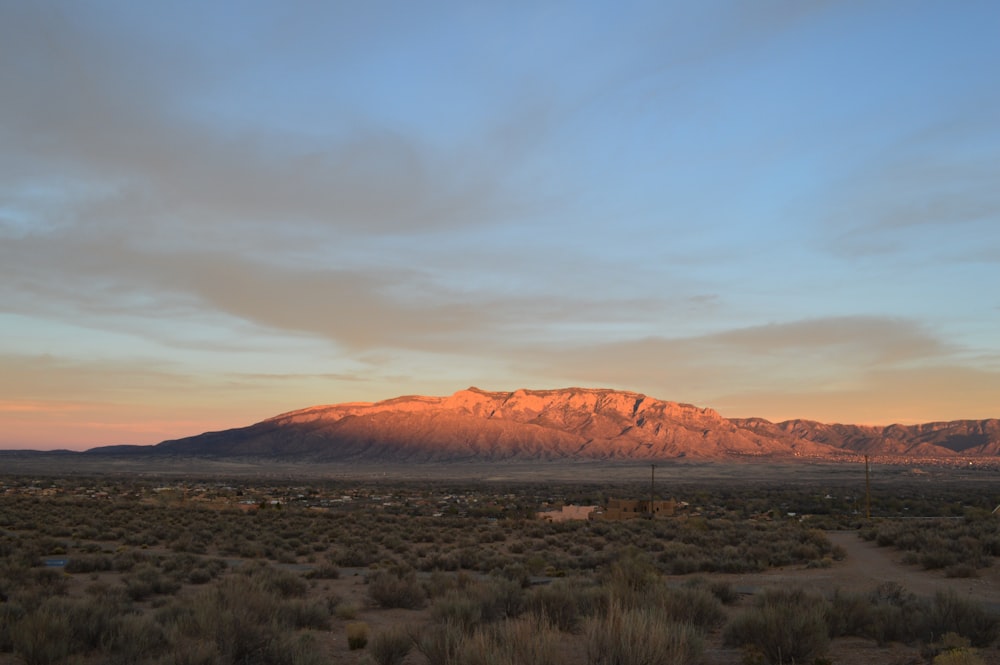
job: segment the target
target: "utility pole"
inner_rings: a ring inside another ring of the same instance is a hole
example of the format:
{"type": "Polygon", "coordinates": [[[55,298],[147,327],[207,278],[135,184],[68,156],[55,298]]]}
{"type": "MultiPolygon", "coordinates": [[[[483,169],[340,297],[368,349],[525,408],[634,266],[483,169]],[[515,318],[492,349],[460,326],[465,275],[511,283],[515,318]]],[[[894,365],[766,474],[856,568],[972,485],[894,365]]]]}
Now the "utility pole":
{"type": "Polygon", "coordinates": [[[649,508],[650,518],[654,517],[654,496],[655,468],[655,464],[651,464],[651,476],[650,495],[650,499],[649,508]]]}
{"type": "Polygon", "coordinates": [[[864,455],[865,463],[866,496],[866,520],[871,520],[871,505],[870,482],[869,459],[869,455],[864,455]]]}

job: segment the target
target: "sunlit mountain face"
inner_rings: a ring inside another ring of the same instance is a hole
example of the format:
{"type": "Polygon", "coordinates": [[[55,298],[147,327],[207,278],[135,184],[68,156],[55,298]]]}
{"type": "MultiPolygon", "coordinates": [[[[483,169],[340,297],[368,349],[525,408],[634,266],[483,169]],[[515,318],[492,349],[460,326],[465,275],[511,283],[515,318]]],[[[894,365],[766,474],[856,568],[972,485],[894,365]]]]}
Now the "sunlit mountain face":
{"type": "Polygon", "coordinates": [[[518,390],[513,392],[490,392],[471,387],[448,396],[407,396],[371,403],[350,403],[313,407],[286,413],[250,426],[165,442],[153,447],[111,447],[92,449],[90,454],[130,454],[258,457],[328,461],[393,462],[646,460],[675,459],[733,460],[758,458],[851,460],[861,455],[931,458],[996,456],[1000,450],[1000,420],[964,421],[886,427],[825,424],[798,419],[775,424],[763,419],[729,419],[708,408],[655,399],[639,393],[605,389],[518,390]]]}

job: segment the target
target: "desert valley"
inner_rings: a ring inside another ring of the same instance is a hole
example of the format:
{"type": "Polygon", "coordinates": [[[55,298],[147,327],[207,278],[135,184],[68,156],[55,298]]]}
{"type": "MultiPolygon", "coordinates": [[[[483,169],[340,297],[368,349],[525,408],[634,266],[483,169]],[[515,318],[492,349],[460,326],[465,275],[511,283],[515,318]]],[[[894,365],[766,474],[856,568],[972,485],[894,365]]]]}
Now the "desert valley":
{"type": "Polygon", "coordinates": [[[145,446],[109,446],[82,452],[0,452],[0,663],[275,665],[351,664],[464,665],[883,663],[1000,663],[1000,548],[997,420],[877,427],[724,418],[711,409],[657,400],[635,393],[597,389],[491,392],[470,388],[446,397],[411,397],[301,409],[247,427],[145,446]]]}

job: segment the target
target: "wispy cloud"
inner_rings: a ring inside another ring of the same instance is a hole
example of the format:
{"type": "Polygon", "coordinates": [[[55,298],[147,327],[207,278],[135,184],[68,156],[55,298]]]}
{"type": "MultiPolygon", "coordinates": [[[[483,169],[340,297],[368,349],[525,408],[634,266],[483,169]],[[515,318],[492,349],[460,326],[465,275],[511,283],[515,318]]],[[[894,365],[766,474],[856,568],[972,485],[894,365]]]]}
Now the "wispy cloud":
{"type": "Polygon", "coordinates": [[[848,385],[832,386],[826,389],[794,390],[786,386],[760,387],[750,390],[729,392],[718,396],[714,403],[723,414],[732,417],[748,417],[768,413],[773,421],[803,418],[826,422],[848,422],[855,424],[925,423],[936,420],[995,418],[997,401],[1000,397],[1000,370],[978,369],[957,364],[942,363],[928,366],[874,370],[859,368],[856,378],[848,385]],[[849,419],[844,417],[845,412],[852,414],[849,419]]]}
{"type": "MultiPolygon", "coordinates": [[[[870,399],[872,406],[862,410],[868,420],[884,422],[892,412],[911,422],[940,406],[941,377],[973,377],[967,384],[949,380],[948,404],[952,409],[966,400],[966,413],[988,414],[988,401],[999,396],[1000,372],[967,368],[964,350],[942,341],[918,322],[869,316],[817,319],[750,327],[685,338],[654,338],[571,348],[551,348],[537,355],[528,354],[540,374],[561,376],[571,380],[641,389],[658,397],[713,405],[733,415],[746,416],[779,413],[786,417],[809,417],[829,420],[848,403],[860,404],[870,399]],[[891,398],[882,391],[899,388],[909,381],[910,387],[891,398]],[[877,405],[886,402],[894,405],[879,417],[877,405]],[[921,396],[915,386],[927,391],[921,396]]],[[[518,370],[529,372],[528,362],[518,370]]]]}
{"type": "Polygon", "coordinates": [[[1000,240],[990,232],[1000,215],[1000,194],[994,185],[1000,178],[1000,164],[996,144],[1000,134],[990,117],[1000,111],[1000,96],[991,94],[975,100],[975,108],[955,111],[903,134],[880,152],[865,159],[831,191],[831,210],[826,216],[832,249],[844,257],[892,254],[919,248],[936,254],[943,260],[961,260],[961,253],[954,245],[965,246],[972,235],[991,248],[998,248],[1000,240]]]}
{"type": "Polygon", "coordinates": [[[103,231],[146,238],[154,242],[222,243],[228,238],[235,250],[287,236],[289,224],[299,227],[294,232],[316,240],[302,225],[341,234],[400,232],[497,221],[496,209],[514,205],[509,191],[501,198],[504,164],[491,159],[471,159],[474,145],[444,148],[362,118],[331,124],[323,134],[277,132],[265,125],[234,129],[192,114],[182,103],[195,86],[210,86],[211,80],[178,76],[180,71],[197,72],[204,68],[195,51],[179,55],[193,62],[177,62],[178,53],[154,42],[142,48],[118,34],[101,31],[54,8],[25,6],[6,10],[0,33],[0,83],[7,101],[0,109],[0,131],[5,147],[0,169],[7,177],[6,198],[15,205],[30,206],[23,197],[25,185],[61,188],[69,181],[73,186],[63,191],[66,222],[94,232],[103,231]]]}

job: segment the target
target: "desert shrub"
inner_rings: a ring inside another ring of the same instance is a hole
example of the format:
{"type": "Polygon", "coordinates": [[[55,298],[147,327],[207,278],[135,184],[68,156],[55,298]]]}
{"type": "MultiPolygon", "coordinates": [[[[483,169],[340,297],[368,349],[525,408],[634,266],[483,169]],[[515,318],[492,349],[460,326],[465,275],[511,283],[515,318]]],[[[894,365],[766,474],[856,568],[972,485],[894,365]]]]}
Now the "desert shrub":
{"type": "Polygon", "coordinates": [[[628,605],[635,604],[645,593],[649,587],[659,576],[655,566],[647,553],[634,548],[630,548],[600,576],[601,581],[613,597],[628,605]]]}
{"type": "Polygon", "coordinates": [[[928,544],[926,549],[920,551],[917,556],[917,560],[922,567],[929,570],[945,569],[949,567],[958,565],[960,562],[959,554],[950,550],[944,543],[938,541],[928,544]]]}
{"type": "Polygon", "coordinates": [[[418,632],[411,632],[411,637],[417,650],[421,653],[430,665],[456,665],[458,654],[464,642],[466,634],[461,627],[450,623],[438,623],[418,632]]]}
{"type": "Polygon", "coordinates": [[[335,564],[341,567],[365,567],[377,561],[378,553],[376,548],[359,544],[359,545],[350,547],[337,553],[333,558],[335,564]]]}
{"type": "Polygon", "coordinates": [[[357,650],[365,648],[368,642],[369,634],[369,628],[367,623],[363,622],[353,622],[346,625],[346,631],[348,644],[350,650],[357,650]]]}
{"type": "MultiPolygon", "coordinates": [[[[321,602],[311,603],[302,599],[282,597],[282,584],[273,584],[274,578],[262,569],[251,573],[225,576],[183,604],[171,604],[157,611],[157,619],[175,639],[188,644],[199,641],[214,645],[213,652],[220,664],[289,665],[319,663],[322,649],[313,641],[295,638],[294,628],[303,627],[327,628],[329,617],[327,607],[321,602]]],[[[203,651],[192,647],[194,656],[203,651]]]]}
{"type": "Polygon", "coordinates": [[[594,600],[596,595],[601,593],[601,589],[583,583],[579,580],[559,580],[554,583],[536,588],[527,600],[527,607],[532,613],[545,619],[559,630],[566,632],[573,632],[579,629],[582,619],[586,616],[591,616],[596,613],[598,602],[594,600]]]}
{"type": "Polygon", "coordinates": [[[146,560],[145,556],[132,550],[116,553],[113,557],[113,568],[116,572],[125,573],[132,571],[137,565],[146,560]]]}
{"type": "Polygon", "coordinates": [[[954,633],[945,633],[938,641],[922,645],[921,654],[927,662],[934,664],[957,665],[983,665],[983,661],[978,655],[976,649],[971,648],[970,640],[954,633]]]}
{"type": "Polygon", "coordinates": [[[190,584],[199,585],[205,584],[211,581],[213,577],[212,573],[208,570],[204,568],[196,568],[188,573],[187,579],[190,584]]]}
{"type": "Polygon", "coordinates": [[[416,579],[416,573],[412,570],[397,569],[385,571],[377,571],[368,578],[368,594],[375,603],[384,608],[418,609],[424,606],[426,599],[423,589],[416,579]]]}
{"type": "Polygon", "coordinates": [[[1000,634],[1000,617],[989,611],[980,603],[959,596],[953,591],[936,593],[928,615],[926,630],[931,635],[939,636],[948,633],[954,633],[966,638],[976,647],[986,647],[992,644],[1000,634]]]}
{"type": "Polygon", "coordinates": [[[309,634],[296,635],[292,633],[278,633],[268,644],[264,652],[255,660],[249,662],[264,665],[327,665],[329,660],[313,635],[309,634]]]}
{"type": "Polygon", "coordinates": [[[308,579],[338,579],[340,576],[340,569],[331,563],[324,563],[309,571],[304,575],[308,579]]]}
{"type": "Polygon", "coordinates": [[[170,633],[183,634],[183,636],[196,635],[196,608],[204,608],[206,595],[204,594],[196,597],[191,601],[177,602],[171,602],[157,608],[154,613],[155,618],[162,627],[170,633]]]}
{"type": "Polygon", "coordinates": [[[761,652],[769,663],[796,662],[808,662],[823,655],[828,647],[829,639],[826,617],[826,601],[819,597],[808,594],[801,590],[777,590],[765,592],[758,597],[754,605],[736,616],[726,627],[723,634],[724,643],[733,647],[744,647],[750,644],[761,652]]]}
{"type": "Polygon", "coordinates": [[[110,627],[101,650],[106,653],[105,662],[111,665],[133,665],[164,651],[168,645],[167,636],[160,625],[148,617],[139,615],[125,615],[117,618],[110,627]]]}
{"type": "Polygon", "coordinates": [[[830,599],[827,609],[826,619],[830,637],[857,636],[870,636],[870,632],[873,621],[873,606],[871,600],[868,596],[843,592],[838,588],[830,599]]]}
{"type": "Polygon", "coordinates": [[[995,524],[984,511],[966,512],[964,521],[938,519],[905,521],[885,521],[861,532],[863,538],[874,541],[881,546],[891,546],[906,552],[905,560],[922,566],[927,569],[947,569],[951,567],[966,566],[981,568],[990,565],[990,557],[998,555],[995,524]]]}
{"type": "Polygon", "coordinates": [[[296,628],[309,628],[319,630],[328,630],[330,625],[330,613],[324,602],[319,600],[291,599],[279,604],[276,614],[280,622],[296,628]]]}
{"type": "Polygon", "coordinates": [[[308,589],[308,583],[300,576],[294,573],[271,566],[264,563],[256,563],[247,567],[241,572],[258,584],[266,591],[282,598],[302,597],[308,589]]]}
{"type": "MultiPolygon", "coordinates": [[[[703,561],[700,557],[688,556],[679,556],[670,560],[668,568],[669,573],[675,575],[685,575],[699,572],[708,567],[703,565],[703,561]]],[[[741,565],[734,570],[731,566],[726,566],[726,571],[731,572],[744,571],[748,569],[741,565]]]]}
{"type": "Polygon", "coordinates": [[[217,577],[228,569],[228,565],[225,560],[214,558],[196,557],[189,555],[179,555],[165,560],[163,566],[163,571],[173,573],[176,578],[186,578],[191,584],[203,584],[217,577]]]}
{"type": "Polygon", "coordinates": [[[937,656],[932,660],[933,665],[985,665],[985,661],[972,649],[961,648],[948,651],[937,656]]]}
{"type": "Polygon", "coordinates": [[[20,604],[12,602],[0,602],[0,653],[5,652],[9,652],[13,650],[12,631],[13,626],[24,616],[25,610],[20,604]]]}
{"type": "Polygon", "coordinates": [[[214,644],[205,640],[188,638],[190,637],[180,636],[175,636],[171,642],[169,652],[163,656],[157,661],[157,665],[220,665],[219,657],[214,644]]]}
{"type": "Polygon", "coordinates": [[[194,601],[192,614],[182,621],[183,630],[187,635],[214,642],[222,663],[250,663],[267,649],[280,627],[272,619],[272,603],[275,599],[258,591],[242,586],[238,580],[233,580],[220,588],[209,590],[194,601]]]}
{"type": "Polygon", "coordinates": [[[377,665],[400,665],[413,647],[413,640],[407,629],[400,627],[392,627],[373,636],[368,650],[369,654],[377,665]]]}
{"type": "Polygon", "coordinates": [[[661,586],[655,598],[656,605],[662,609],[667,618],[673,621],[690,623],[700,628],[709,629],[719,625],[723,622],[725,615],[721,602],[707,589],[690,587],[673,589],[661,586]]]}
{"type": "Polygon", "coordinates": [[[709,590],[719,601],[725,605],[733,605],[739,598],[739,594],[728,581],[714,581],[709,584],[709,590]]]}
{"type": "Polygon", "coordinates": [[[945,575],[949,578],[973,578],[978,576],[978,572],[975,567],[967,563],[960,563],[949,566],[945,569],[945,575]]]}
{"type": "Polygon", "coordinates": [[[458,564],[461,569],[468,570],[475,570],[479,563],[481,552],[477,547],[464,547],[457,553],[458,559],[458,564]]]}
{"type": "Polygon", "coordinates": [[[935,644],[932,665],[984,665],[984,661],[977,653],[975,649],[970,648],[968,641],[952,633],[944,636],[941,644],[935,644]]]}
{"type": "Polygon", "coordinates": [[[69,585],[69,580],[63,572],[52,568],[42,568],[29,571],[29,582],[36,586],[39,592],[45,596],[59,596],[66,595],[69,585]]]}
{"type": "Polygon", "coordinates": [[[478,598],[468,591],[452,590],[445,595],[435,600],[431,607],[431,618],[438,623],[452,625],[465,632],[469,633],[482,622],[482,606],[478,598]]]}
{"type": "Polygon", "coordinates": [[[108,643],[113,631],[117,629],[121,619],[133,610],[122,588],[100,590],[90,598],[78,600],[61,605],[60,611],[69,618],[74,649],[83,652],[97,649],[108,643]]]}
{"type": "Polygon", "coordinates": [[[431,615],[438,623],[448,623],[456,626],[467,632],[484,623],[491,623],[519,616],[526,608],[526,598],[524,590],[517,583],[504,579],[494,579],[469,585],[462,589],[453,589],[435,601],[431,609],[431,615]]]}
{"type": "Polygon", "coordinates": [[[68,617],[57,608],[50,606],[43,606],[26,614],[12,625],[10,632],[13,652],[23,660],[25,665],[48,665],[61,662],[69,655],[71,643],[71,628],[68,617]]]}
{"type": "Polygon", "coordinates": [[[533,620],[517,619],[482,627],[473,634],[463,639],[458,648],[454,661],[455,665],[558,665],[560,661],[558,647],[558,631],[546,623],[533,620]]]}
{"type": "Polygon", "coordinates": [[[333,608],[333,613],[338,619],[345,620],[352,620],[356,618],[360,610],[359,606],[355,603],[345,601],[336,603],[333,608]]]}
{"type": "Polygon", "coordinates": [[[467,573],[461,572],[453,575],[437,571],[432,571],[423,584],[423,587],[426,595],[429,599],[433,599],[443,595],[454,589],[463,589],[467,587],[472,583],[472,579],[467,573]]]}
{"type": "Polygon", "coordinates": [[[832,558],[826,557],[814,559],[808,561],[806,567],[810,569],[823,568],[828,568],[832,566],[833,562],[832,558]]]}
{"type": "Polygon", "coordinates": [[[645,665],[653,662],[662,665],[686,665],[699,659],[703,650],[703,637],[698,629],[687,623],[678,623],[671,620],[658,608],[629,608],[614,602],[605,615],[589,619],[584,626],[588,663],[592,665],[645,665]]]}
{"type": "Polygon", "coordinates": [[[157,568],[149,564],[141,564],[132,573],[124,578],[126,592],[132,600],[141,601],[152,595],[171,595],[180,589],[180,583],[170,576],[164,574],[157,568]]]}
{"type": "Polygon", "coordinates": [[[906,643],[911,643],[919,639],[927,639],[925,628],[927,621],[928,604],[907,591],[896,582],[886,582],[879,585],[869,596],[871,607],[871,621],[866,636],[875,639],[880,646],[895,641],[906,643]]]}
{"type": "Polygon", "coordinates": [[[449,553],[443,553],[439,551],[419,561],[419,569],[424,572],[437,571],[456,571],[460,566],[460,561],[457,555],[449,553]]]}
{"type": "Polygon", "coordinates": [[[109,555],[82,555],[72,557],[66,562],[65,570],[67,573],[74,574],[110,571],[113,566],[113,558],[109,555]]]}
{"type": "Polygon", "coordinates": [[[526,599],[526,595],[522,585],[512,580],[502,578],[498,579],[492,579],[472,589],[476,595],[481,607],[481,615],[484,622],[491,622],[518,617],[524,611],[526,599]]]}
{"type": "Polygon", "coordinates": [[[515,582],[522,587],[525,588],[529,586],[531,582],[531,572],[526,565],[519,563],[506,563],[500,567],[490,570],[491,575],[509,580],[515,582]]]}

